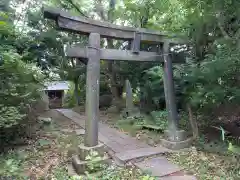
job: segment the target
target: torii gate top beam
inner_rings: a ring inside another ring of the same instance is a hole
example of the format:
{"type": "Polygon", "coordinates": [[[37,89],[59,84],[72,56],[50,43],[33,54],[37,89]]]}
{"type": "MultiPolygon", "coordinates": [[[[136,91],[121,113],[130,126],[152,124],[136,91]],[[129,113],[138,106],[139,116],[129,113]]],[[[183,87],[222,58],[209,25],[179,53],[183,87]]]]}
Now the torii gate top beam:
{"type": "Polygon", "coordinates": [[[75,32],[82,34],[98,33],[103,37],[116,39],[129,40],[134,40],[134,36],[135,32],[140,34],[141,41],[159,44],[166,42],[179,44],[186,43],[186,41],[178,38],[161,33],[157,31],[151,31],[146,29],[140,28],[134,28],[123,26],[125,27],[116,25],[106,22],[98,21],[87,18],[85,18],[78,16],[73,16],[65,11],[58,9],[48,7],[44,7],[44,17],[46,18],[55,20],[59,28],[63,30],[75,32]]]}

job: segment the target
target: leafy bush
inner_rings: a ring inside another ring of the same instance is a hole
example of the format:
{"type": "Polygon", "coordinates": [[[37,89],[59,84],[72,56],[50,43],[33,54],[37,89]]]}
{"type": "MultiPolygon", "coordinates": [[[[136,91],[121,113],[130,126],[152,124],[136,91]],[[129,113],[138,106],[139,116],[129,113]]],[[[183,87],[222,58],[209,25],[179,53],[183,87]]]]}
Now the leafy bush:
{"type": "Polygon", "coordinates": [[[23,169],[22,165],[24,157],[22,156],[21,152],[15,152],[11,151],[7,153],[9,154],[4,154],[0,155],[0,177],[10,177],[19,179],[23,179],[23,169]]]}
{"type": "Polygon", "coordinates": [[[23,54],[18,53],[24,48],[20,46],[21,44],[17,45],[17,42],[20,37],[20,34],[18,34],[13,24],[13,20],[10,18],[12,17],[10,13],[0,12],[0,36],[1,40],[0,51],[0,115],[0,138],[1,148],[5,147],[4,143],[7,142],[8,146],[16,137],[20,138],[21,136],[23,134],[27,135],[27,129],[20,129],[27,126],[31,123],[28,122],[35,120],[28,117],[31,108],[34,104],[40,98],[43,85],[44,76],[39,68],[34,64],[26,63],[23,54]],[[20,136],[19,132],[23,133],[21,135],[20,136]]]}
{"type": "Polygon", "coordinates": [[[143,77],[143,79],[145,82],[145,83],[141,89],[142,93],[142,98],[143,98],[149,101],[150,99],[151,101],[158,109],[160,104],[164,104],[165,100],[164,92],[163,79],[163,71],[161,66],[155,66],[151,68],[144,71],[145,73],[143,77]]]}
{"type": "Polygon", "coordinates": [[[155,124],[159,127],[160,127],[160,129],[164,131],[165,130],[167,129],[168,125],[168,112],[166,111],[153,111],[152,110],[151,115],[153,119],[155,124]]]}
{"type": "Polygon", "coordinates": [[[184,68],[179,68],[177,73],[178,77],[182,79],[182,90],[186,100],[190,102],[194,107],[198,107],[204,110],[208,109],[210,112],[212,108],[225,103],[240,103],[239,75],[240,71],[240,53],[238,49],[228,47],[227,45],[222,45],[218,44],[218,47],[215,54],[208,54],[204,60],[198,64],[193,61],[187,64],[182,66],[184,68]]]}
{"type": "Polygon", "coordinates": [[[76,106],[77,104],[76,96],[74,90],[74,84],[72,83],[70,83],[70,87],[66,94],[66,96],[64,98],[64,107],[66,107],[71,108],[76,106]]]}
{"type": "Polygon", "coordinates": [[[43,75],[41,73],[38,68],[33,69],[34,65],[30,65],[26,64],[21,60],[19,55],[13,52],[2,52],[4,63],[0,68],[0,98],[1,96],[0,109],[1,114],[0,117],[0,128],[5,128],[10,127],[17,124],[25,117],[25,113],[30,106],[39,98],[40,98],[43,79],[43,75]]]}

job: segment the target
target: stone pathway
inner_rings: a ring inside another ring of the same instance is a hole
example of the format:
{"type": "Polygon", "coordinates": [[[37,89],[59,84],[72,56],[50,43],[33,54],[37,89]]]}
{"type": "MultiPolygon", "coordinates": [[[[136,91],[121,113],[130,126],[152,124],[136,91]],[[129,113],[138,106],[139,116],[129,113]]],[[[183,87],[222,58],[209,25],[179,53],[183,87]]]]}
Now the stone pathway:
{"type": "MultiPolygon", "coordinates": [[[[152,175],[159,178],[159,180],[196,180],[195,176],[187,176],[182,173],[179,167],[171,163],[164,157],[164,153],[169,152],[170,150],[160,146],[156,147],[152,147],[144,143],[137,140],[136,139],[118,131],[99,121],[99,141],[106,145],[108,152],[118,165],[124,165],[129,162],[133,163],[137,167],[144,171],[150,172],[152,175]],[[152,157],[160,154],[160,157],[152,157]]],[[[85,121],[86,117],[85,115],[81,115],[69,109],[57,109],[56,111],[60,113],[67,118],[73,121],[81,127],[85,129],[85,121]]]]}

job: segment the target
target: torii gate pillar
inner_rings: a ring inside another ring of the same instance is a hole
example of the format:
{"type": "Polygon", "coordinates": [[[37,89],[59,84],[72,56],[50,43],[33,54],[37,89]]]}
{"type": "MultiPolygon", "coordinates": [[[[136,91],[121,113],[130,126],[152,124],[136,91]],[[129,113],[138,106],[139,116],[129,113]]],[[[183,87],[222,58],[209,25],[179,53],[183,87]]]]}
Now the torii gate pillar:
{"type": "Polygon", "coordinates": [[[173,77],[173,73],[172,60],[170,57],[170,49],[169,42],[164,42],[163,47],[164,60],[163,64],[164,78],[163,76],[164,82],[164,89],[166,105],[166,108],[168,112],[168,130],[165,131],[165,138],[161,140],[163,145],[164,146],[169,148],[170,149],[181,149],[187,147],[188,147],[192,140],[191,138],[187,138],[187,133],[183,130],[179,130],[179,119],[177,111],[176,103],[175,92],[173,77]]]}
{"type": "Polygon", "coordinates": [[[87,48],[88,58],[87,69],[86,90],[86,110],[87,120],[85,123],[85,136],[84,141],[85,146],[90,147],[92,147],[98,145],[98,132],[99,110],[99,89],[100,67],[100,34],[95,33],[91,33],[89,36],[89,45],[87,48]]]}

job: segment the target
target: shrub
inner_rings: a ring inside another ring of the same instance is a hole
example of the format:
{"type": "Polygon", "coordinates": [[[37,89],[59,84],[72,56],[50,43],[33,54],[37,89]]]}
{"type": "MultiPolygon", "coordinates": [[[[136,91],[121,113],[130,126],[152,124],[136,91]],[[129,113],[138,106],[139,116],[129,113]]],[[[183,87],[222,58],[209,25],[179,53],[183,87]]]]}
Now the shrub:
{"type": "Polygon", "coordinates": [[[153,119],[155,124],[163,131],[167,129],[168,125],[168,112],[166,111],[153,111],[152,110],[151,115],[153,119]]]}
{"type": "Polygon", "coordinates": [[[8,128],[19,123],[25,116],[27,111],[36,100],[40,98],[42,88],[43,76],[41,73],[41,71],[32,64],[31,65],[27,64],[22,61],[20,56],[12,51],[8,52],[2,52],[4,63],[0,68],[0,98],[1,96],[0,109],[1,114],[0,117],[0,128],[8,128]]]}

